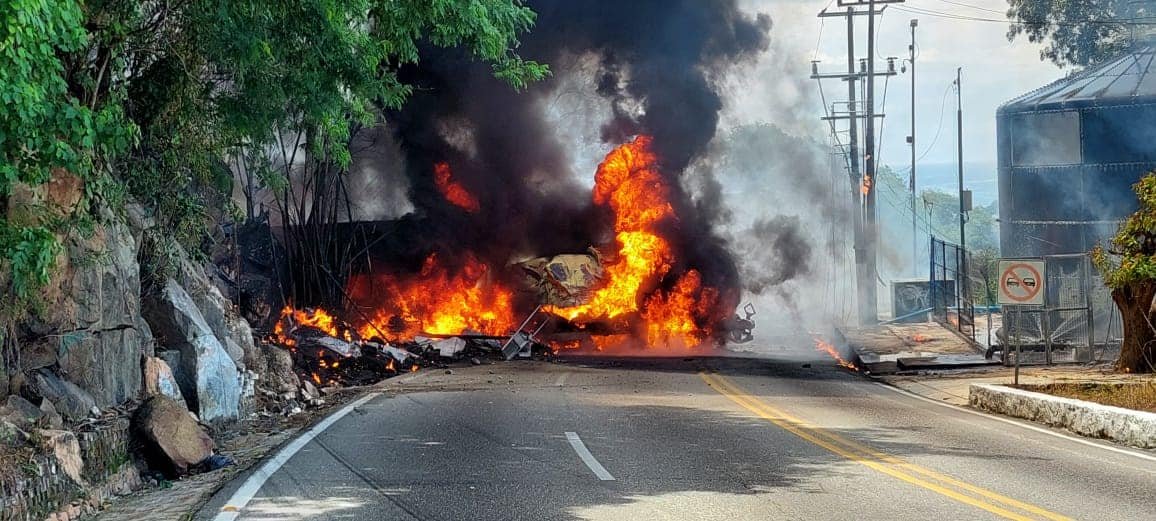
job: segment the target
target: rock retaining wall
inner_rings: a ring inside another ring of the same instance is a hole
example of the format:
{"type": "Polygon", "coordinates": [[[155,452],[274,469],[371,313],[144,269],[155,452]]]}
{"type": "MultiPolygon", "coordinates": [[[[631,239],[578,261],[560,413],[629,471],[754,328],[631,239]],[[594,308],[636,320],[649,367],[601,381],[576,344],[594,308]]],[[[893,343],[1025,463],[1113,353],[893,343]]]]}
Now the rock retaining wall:
{"type": "Polygon", "coordinates": [[[1156,448],[1156,413],[1132,410],[991,384],[972,384],[969,389],[969,404],[976,408],[1064,428],[1077,434],[1091,437],[1108,439],[1140,448],[1156,448]]]}
{"type": "Polygon", "coordinates": [[[85,465],[83,474],[90,487],[84,488],[68,477],[55,458],[47,455],[37,457],[9,473],[0,475],[0,521],[25,521],[49,519],[75,519],[98,508],[112,496],[125,494],[140,487],[141,481],[139,473],[129,458],[129,424],[127,420],[120,420],[77,434],[85,465]]]}

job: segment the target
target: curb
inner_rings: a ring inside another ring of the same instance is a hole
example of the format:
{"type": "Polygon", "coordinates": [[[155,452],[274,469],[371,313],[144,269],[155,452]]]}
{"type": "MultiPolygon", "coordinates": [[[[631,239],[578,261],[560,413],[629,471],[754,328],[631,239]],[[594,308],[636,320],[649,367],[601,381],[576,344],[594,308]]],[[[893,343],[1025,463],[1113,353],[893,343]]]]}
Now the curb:
{"type": "Polygon", "coordinates": [[[1133,410],[1023,390],[995,384],[970,384],[969,389],[969,405],[982,410],[1030,420],[1065,429],[1083,436],[1107,439],[1138,448],[1156,448],[1156,413],[1133,410]]]}

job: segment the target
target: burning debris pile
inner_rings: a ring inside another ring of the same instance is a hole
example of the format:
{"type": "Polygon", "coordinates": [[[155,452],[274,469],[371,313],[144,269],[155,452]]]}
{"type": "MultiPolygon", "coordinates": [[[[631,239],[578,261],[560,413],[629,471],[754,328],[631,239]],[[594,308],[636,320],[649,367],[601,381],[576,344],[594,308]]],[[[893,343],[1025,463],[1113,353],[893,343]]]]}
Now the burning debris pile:
{"type": "Polygon", "coordinates": [[[706,154],[717,129],[723,101],[718,82],[726,71],[768,48],[769,18],[744,14],[733,0],[678,2],[643,0],[637,2],[534,0],[538,23],[518,51],[525,57],[551,64],[555,78],[516,92],[461,50],[423,48],[421,62],[398,71],[402,80],[417,87],[403,108],[385,114],[401,168],[378,172],[385,187],[405,186],[412,211],[391,221],[388,239],[366,241],[378,248],[346,280],[344,309],[286,310],[273,340],[291,349],[305,378],[319,385],[362,383],[374,372],[386,376],[453,357],[511,356],[516,352],[570,349],[686,351],[751,340],[752,320],[736,316],[743,285],[734,255],[719,228],[726,213],[717,195],[688,187],[686,170],[706,154]],[[606,154],[596,170],[592,190],[583,181],[590,172],[576,172],[565,134],[578,123],[595,123],[606,154]],[[575,85],[587,86],[592,109],[567,116],[585,121],[559,121],[550,104],[575,85]],[[639,33],[640,21],[667,30],[639,33]]]}
{"type": "MultiPolygon", "coordinates": [[[[482,360],[500,356],[507,339],[466,330],[456,335],[442,335],[431,337],[416,335],[405,340],[398,340],[396,331],[364,336],[351,326],[322,310],[297,310],[285,308],[269,339],[291,353],[294,368],[303,383],[305,402],[315,401],[332,388],[368,385],[393,376],[416,371],[423,367],[443,365],[448,362],[468,360],[479,365],[482,360]],[[386,335],[395,340],[385,340],[386,335]]],[[[545,355],[545,346],[539,345],[526,354],[537,356],[545,355]]],[[[363,330],[378,333],[370,321],[363,330]]]]}
{"type": "MultiPolygon", "coordinates": [[[[734,317],[736,291],[706,284],[701,273],[679,258],[672,231],[680,222],[670,198],[671,187],[661,175],[650,137],[642,135],[610,152],[597,170],[592,203],[612,217],[613,242],[605,251],[590,248],[587,254],[562,255],[520,263],[521,284],[479,260],[475,254],[466,251],[453,267],[437,253],[428,254],[417,273],[380,272],[354,275],[348,283],[353,325],[340,320],[328,311],[285,309],[274,331],[275,340],[293,351],[298,367],[308,371],[301,376],[319,385],[358,385],[419,367],[428,356],[447,358],[503,352],[506,357],[531,345],[553,350],[587,347],[606,349],[622,347],[684,349],[721,345],[728,338],[749,340],[751,322],[734,317]],[[735,323],[745,330],[737,336],[730,333],[735,323]],[[521,330],[523,346],[513,349],[521,330]],[[451,341],[461,348],[446,348],[451,341]]],[[[444,166],[436,166],[447,201],[467,212],[474,212],[474,196],[453,181],[444,166]]]]}

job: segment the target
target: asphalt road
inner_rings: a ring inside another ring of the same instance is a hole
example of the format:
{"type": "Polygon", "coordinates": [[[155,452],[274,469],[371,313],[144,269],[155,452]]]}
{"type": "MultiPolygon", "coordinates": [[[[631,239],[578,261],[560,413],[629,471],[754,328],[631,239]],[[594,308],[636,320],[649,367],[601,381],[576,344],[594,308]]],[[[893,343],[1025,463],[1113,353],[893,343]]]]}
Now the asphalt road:
{"type": "Polygon", "coordinates": [[[457,369],[451,376],[434,370],[363,402],[307,443],[265,481],[244,475],[218,493],[197,519],[442,520],[655,520],[824,519],[840,520],[1057,519],[1156,519],[1156,462],[900,394],[812,355],[779,354],[766,358],[570,359],[558,364],[521,362],[457,369]],[[253,499],[241,505],[246,487],[253,499]]]}

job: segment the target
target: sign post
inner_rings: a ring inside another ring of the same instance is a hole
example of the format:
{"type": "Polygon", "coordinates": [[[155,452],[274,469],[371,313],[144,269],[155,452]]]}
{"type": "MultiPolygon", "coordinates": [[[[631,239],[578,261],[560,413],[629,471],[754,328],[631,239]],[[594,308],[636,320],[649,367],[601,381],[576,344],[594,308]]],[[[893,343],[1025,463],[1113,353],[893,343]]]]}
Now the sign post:
{"type": "MultiPolygon", "coordinates": [[[[1016,357],[1015,361],[1013,385],[1017,387],[1019,386],[1019,377],[1021,362],[1022,352],[1021,348],[1022,344],[1020,335],[1018,329],[1015,331],[1015,339],[1016,357]]],[[[1022,310],[1017,305],[1016,310],[1016,325],[1020,324],[1022,321],[1022,310]]]]}
{"type": "Polygon", "coordinates": [[[1016,344],[1014,384],[1018,386],[1022,352],[1018,327],[1022,312],[1021,306],[1044,305],[1046,296],[1044,275],[1046,271],[1045,261],[1040,259],[1001,259],[998,263],[999,282],[998,303],[1004,306],[1014,306],[1016,319],[1015,344],[1016,344]]]}
{"type": "Polygon", "coordinates": [[[1043,275],[1046,271],[1044,261],[1035,259],[1001,259],[998,264],[999,280],[999,304],[1004,305],[1044,305],[1046,292],[1044,290],[1045,280],[1043,275]]]}

